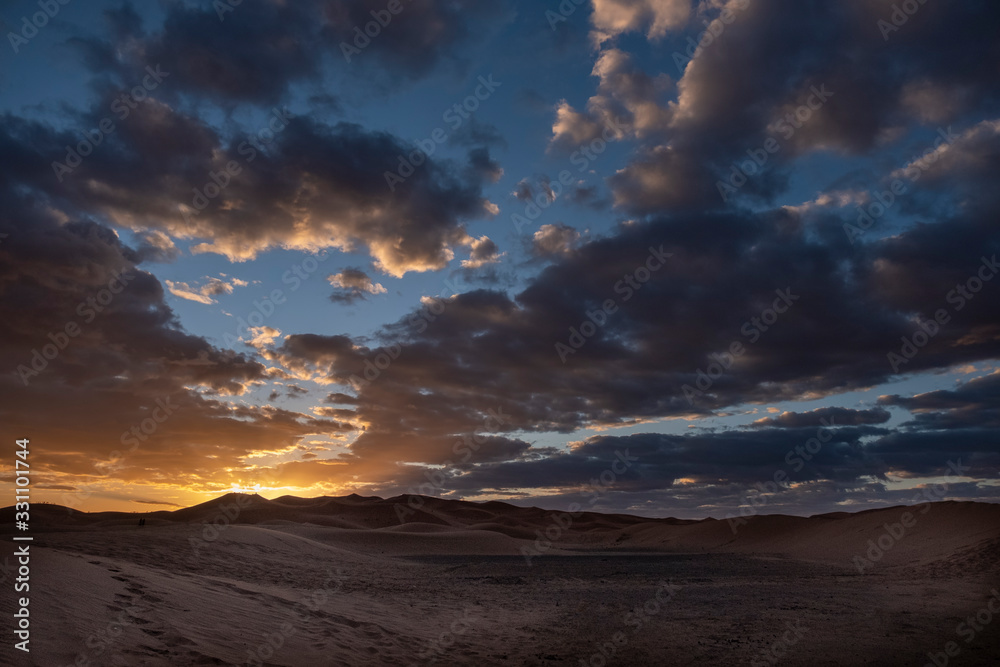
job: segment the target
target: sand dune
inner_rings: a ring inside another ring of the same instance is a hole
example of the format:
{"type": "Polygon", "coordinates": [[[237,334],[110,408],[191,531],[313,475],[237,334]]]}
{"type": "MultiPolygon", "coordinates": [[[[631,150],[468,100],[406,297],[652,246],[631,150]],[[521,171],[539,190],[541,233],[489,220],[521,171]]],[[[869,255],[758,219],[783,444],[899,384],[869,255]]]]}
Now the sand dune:
{"type": "MultiPolygon", "coordinates": [[[[801,665],[920,664],[956,636],[956,625],[985,605],[1000,582],[1000,505],[948,502],[810,517],[758,516],[735,528],[726,520],[693,521],[584,513],[577,516],[495,502],[481,504],[430,498],[265,498],[231,494],[194,507],[146,514],[147,526],[138,528],[138,514],[107,512],[87,514],[51,504],[32,507],[32,653],[15,655],[9,631],[0,642],[3,664],[52,665],[565,665],[596,664],[647,665],[744,663],[801,665]]],[[[1000,653],[999,624],[961,644],[961,665],[991,664],[1000,653]]],[[[12,596],[1,596],[0,613],[10,619],[12,596]]],[[[0,526],[13,524],[12,508],[2,509],[0,526]]]]}

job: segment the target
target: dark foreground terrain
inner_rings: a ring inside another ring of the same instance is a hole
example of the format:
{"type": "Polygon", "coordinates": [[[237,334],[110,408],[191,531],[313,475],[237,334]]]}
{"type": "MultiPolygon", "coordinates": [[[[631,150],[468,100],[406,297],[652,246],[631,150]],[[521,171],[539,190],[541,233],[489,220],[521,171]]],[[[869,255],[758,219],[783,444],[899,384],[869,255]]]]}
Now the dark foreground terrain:
{"type": "MultiPolygon", "coordinates": [[[[470,523],[467,504],[438,506],[431,514],[443,522],[416,521],[379,528],[363,524],[382,521],[372,502],[354,501],[360,509],[312,507],[262,500],[232,521],[214,521],[218,508],[153,514],[141,529],[130,515],[85,515],[52,509],[47,530],[39,530],[31,549],[31,654],[14,651],[10,629],[2,633],[0,663],[24,665],[595,665],[925,665],[930,653],[954,666],[995,665],[1000,659],[1000,527],[995,506],[940,502],[861,574],[853,558],[906,508],[812,518],[760,517],[734,534],[725,522],[664,522],[627,517],[583,518],[541,555],[524,558],[521,548],[539,545],[518,533],[551,521],[551,513],[529,516],[493,505],[485,525],[470,523]],[[303,522],[290,521],[289,507],[300,513],[303,522]]],[[[0,595],[0,616],[12,619],[13,594],[0,595]]],[[[8,569],[3,587],[9,591],[15,573],[8,569]]]]}

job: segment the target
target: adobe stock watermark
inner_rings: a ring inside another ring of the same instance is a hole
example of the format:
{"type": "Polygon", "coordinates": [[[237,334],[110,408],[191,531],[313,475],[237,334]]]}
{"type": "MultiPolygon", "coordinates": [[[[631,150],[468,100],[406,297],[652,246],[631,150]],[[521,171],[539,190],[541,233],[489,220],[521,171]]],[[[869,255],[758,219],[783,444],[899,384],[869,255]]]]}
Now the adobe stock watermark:
{"type": "MultiPolygon", "coordinates": [[[[745,490],[743,494],[743,502],[739,508],[739,516],[728,513],[725,517],[734,535],[736,535],[739,527],[748,523],[747,517],[756,516],[761,508],[768,503],[766,494],[776,494],[780,488],[788,488],[789,474],[784,468],[779,468],[774,473],[771,480],[754,483],[754,488],[745,490]]],[[[801,471],[807,462],[812,460],[833,436],[830,430],[835,425],[833,419],[821,418],[816,434],[804,443],[788,450],[784,458],[785,463],[797,473],[801,471]]]]}
{"type": "Polygon", "coordinates": [[[457,464],[467,464],[487,441],[484,434],[499,433],[503,426],[509,423],[509,416],[504,414],[501,406],[494,410],[487,410],[487,415],[483,420],[482,426],[476,429],[472,435],[465,434],[453,444],[452,453],[462,458],[457,462],[448,459],[441,464],[441,468],[425,471],[424,475],[428,481],[408,488],[407,492],[409,496],[405,507],[397,504],[394,509],[400,523],[404,523],[406,519],[424,506],[425,502],[423,496],[439,496],[448,480],[444,472],[453,469],[457,464]]]}
{"type": "MultiPolygon", "coordinates": [[[[74,320],[69,320],[62,329],[46,334],[51,341],[38,349],[33,349],[29,363],[30,367],[24,364],[18,365],[17,371],[24,385],[28,386],[31,380],[41,374],[48,366],[50,361],[58,357],[83,330],[82,326],[74,320]]],[[[112,302],[117,294],[122,292],[135,275],[131,269],[125,269],[112,276],[106,287],[79,303],[75,311],[81,318],[84,325],[92,323],[112,302]]]]}
{"type": "Polygon", "coordinates": [[[346,62],[350,63],[353,56],[358,55],[371,44],[372,40],[378,37],[384,28],[388,27],[392,20],[403,11],[404,6],[400,0],[389,0],[384,9],[370,11],[373,20],[366,23],[363,31],[361,26],[355,26],[352,31],[354,34],[353,45],[341,40],[339,45],[346,62]]]}
{"type": "Polygon", "coordinates": [[[744,11],[749,5],[751,0],[738,0],[724,6],[719,16],[711,21],[703,20],[706,29],[699,34],[697,40],[691,37],[687,38],[687,47],[684,54],[676,51],[671,55],[679,73],[683,75],[688,64],[702,55],[706,49],[717,41],[725,31],[726,26],[731,24],[735,21],[737,16],[733,9],[744,11]]]}
{"type": "MultiPolygon", "coordinates": [[[[297,604],[292,608],[293,620],[298,625],[308,623],[316,615],[332,595],[340,591],[349,578],[343,569],[338,567],[335,573],[328,568],[325,572],[327,576],[320,588],[315,589],[299,600],[297,604]],[[335,582],[334,586],[330,586],[331,581],[335,582]]],[[[298,627],[287,621],[280,624],[276,630],[263,637],[264,641],[259,644],[253,649],[247,649],[247,658],[243,664],[249,667],[264,667],[268,662],[284,645],[288,638],[297,633],[298,627]]]]}
{"type": "MultiPolygon", "coordinates": [[[[955,633],[969,645],[993,620],[996,615],[1000,614],[1000,592],[994,588],[990,590],[991,597],[985,602],[984,606],[968,617],[956,626],[955,633]]],[[[928,661],[923,667],[947,667],[951,658],[957,657],[961,652],[961,645],[955,641],[947,641],[940,652],[928,652],[928,661]]]]}
{"type": "MultiPolygon", "coordinates": [[[[868,540],[866,552],[862,555],[855,555],[851,561],[859,574],[863,574],[867,571],[872,569],[877,562],[900,541],[904,538],[908,530],[913,528],[917,522],[917,518],[913,512],[918,507],[913,507],[902,512],[897,523],[883,523],[884,532],[876,538],[868,540]]],[[[913,503],[924,499],[919,514],[924,515],[931,509],[931,502],[942,500],[947,494],[948,482],[925,486],[913,499],[913,503]]],[[[945,477],[957,476],[962,478],[972,467],[962,465],[960,458],[957,462],[947,461],[949,470],[945,477]]]]}
{"type": "MultiPolygon", "coordinates": [[[[84,158],[90,155],[103,141],[106,136],[114,132],[117,128],[114,119],[106,116],[98,122],[97,127],[81,132],[83,139],[74,146],[66,146],[66,155],[63,162],[53,161],[51,165],[60,184],[66,175],[71,173],[82,164],[84,158]]],[[[170,73],[161,71],[159,64],[154,67],[148,66],[144,69],[147,73],[138,84],[132,87],[127,94],[118,95],[110,105],[110,111],[116,115],[119,121],[125,121],[134,109],[154,91],[170,73]]]]}
{"type": "MultiPolygon", "coordinates": [[[[562,535],[572,527],[574,520],[580,518],[585,510],[580,504],[574,502],[569,505],[567,513],[556,512],[552,514],[551,521],[544,531],[540,529],[535,530],[536,539],[531,547],[523,546],[519,549],[527,564],[531,567],[533,558],[542,555],[553,548],[553,543],[561,539],[562,535]]],[[[592,506],[617,482],[618,478],[631,468],[640,458],[630,456],[628,449],[623,451],[615,450],[615,459],[610,466],[601,472],[597,478],[592,478],[587,485],[590,497],[587,504],[592,506]]]]}
{"type": "Polygon", "coordinates": [[[374,355],[364,360],[364,366],[363,377],[353,373],[349,379],[350,385],[356,390],[368,385],[377,380],[381,373],[389,367],[394,360],[398,359],[401,354],[402,349],[400,345],[395,344],[384,347],[377,348],[374,355]]]}
{"type": "MultiPolygon", "coordinates": [[[[233,178],[242,172],[243,166],[235,160],[229,160],[219,172],[209,171],[209,178],[201,188],[193,188],[193,195],[190,206],[181,206],[181,212],[186,223],[194,223],[192,215],[197,215],[202,211],[231,184],[233,178]]],[[[287,127],[293,115],[286,107],[279,111],[275,106],[272,110],[272,116],[265,127],[260,128],[237,146],[237,153],[243,157],[244,164],[249,165],[256,157],[259,152],[264,152],[264,146],[275,140],[277,134],[287,127]]]]}
{"type": "MultiPolygon", "coordinates": [[[[106,478],[111,473],[123,467],[122,463],[128,454],[134,453],[142,443],[149,439],[158,429],[160,425],[167,421],[176,411],[177,406],[171,403],[171,396],[157,398],[151,410],[147,405],[150,416],[141,420],[122,433],[120,437],[120,442],[123,448],[132,445],[125,451],[116,449],[109,452],[107,460],[95,462],[94,467],[101,471],[101,476],[106,478]]],[[[84,502],[94,495],[94,491],[90,488],[78,489],[74,492],[64,492],[61,497],[61,503],[66,507],[68,514],[72,515],[73,509],[69,504],[84,502]]]]}
{"type": "Polygon", "coordinates": [[[421,297],[421,307],[406,317],[406,325],[413,328],[415,334],[421,334],[445,311],[447,302],[446,292],[450,291],[451,295],[460,293],[460,285],[455,283],[449,278],[444,278],[443,283],[445,288],[435,296],[421,297]]]}
{"type": "Polygon", "coordinates": [[[914,15],[928,0],[903,0],[901,3],[892,5],[892,11],[887,20],[883,18],[878,20],[876,24],[882,35],[885,42],[888,42],[891,34],[897,31],[909,21],[910,17],[914,15]]]}
{"type": "MultiPolygon", "coordinates": [[[[697,369],[694,386],[685,383],[682,387],[682,391],[689,404],[693,407],[695,399],[704,396],[719,378],[732,367],[736,359],[744,354],[747,348],[740,340],[733,340],[728,347],[728,351],[708,355],[711,360],[706,370],[697,369]]],[[[791,287],[774,290],[777,297],[769,308],[764,309],[759,316],[752,317],[741,326],[740,333],[749,339],[749,345],[754,343],[777,322],[779,316],[787,312],[801,296],[791,293],[791,287]]]]}
{"type": "Polygon", "coordinates": [[[213,0],[213,7],[216,12],[220,22],[224,22],[226,14],[235,11],[235,8],[241,4],[243,0],[213,0]]]}
{"type": "MultiPolygon", "coordinates": [[[[196,560],[202,556],[201,550],[219,539],[222,534],[237,522],[243,511],[247,509],[253,504],[256,493],[248,493],[238,492],[230,495],[236,496],[232,500],[220,503],[216,508],[215,514],[209,519],[202,521],[202,529],[200,535],[188,538],[188,543],[192,550],[189,560],[196,560]]],[[[260,479],[266,484],[275,485],[278,481],[272,470],[266,469],[260,479]]],[[[262,485],[258,482],[253,485],[253,489],[258,489],[262,485]]]]}
{"type": "Polygon", "coordinates": [[[587,2],[589,0],[561,0],[558,5],[558,14],[550,9],[546,9],[545,16],[550,26],[551,30],[555,31],[557,24],[568,21],[568,17],[575,13],[576,9],[587,2]]]}
{"type": "Polygon", "coordinates": [[[188,541],[193,551],[193,557],[198,558],[201,554],[201,549],[207,545],[216,541],[224,531],[228,529],[238,518],[243,510],[251,505],[253,501],[252,495],[239,493],[234,501],[221,503],[214,517],[203,522],[203,527],[200,535],[196,537],[189,537],[188,541]]]}
{"type": "MultiPolygon", "coordinates": [[[[395,344],[386,347],[380,347],[374,356],[365,360],[363,378],[354,373],[348,380],[355,391],[372,383],[401,355],[402,349],[399,345],[395,344]]],[[[427,296],[421,298],[421,307],[406,317],[406,324],[414,328],[414,333],[419,334],[424,332],[446,309],[447,299],[442,297],[444,290],[437,297],[427,296]]],[[[451,280],[446,278],[443,284],[455,294],[459,292],[457,287],[451,280]]]]}
{"type": "MultiPolygon", "coordinates": [[[[528,202],[521,213],[511,213],[510,220],[517,233],[521,233],[523,227],[538,219],[541,215],[543,210],[548,208],[563,192],[563,188],[572,185],[575,177],[570,170],[564,169],[559,172],[556,181],[549,182],[551,197],[545,192],[541,192],[528,202]]],[[[612,118],[607,121],[600,135],[589,142],[581,144],[570,154],[569,162],[576,167],[578,173],[583,173],[604,152],[613,140],[617,140],[625,136],[625,131],[619,119],[612,118]]]]}
{"type": "MultiPolygon", "coordinates": [[[[150,416],[145,418],[138,424],[134,425],[127,431],[122,433],[120,441],[123,446],[131,445],[128,452],[134,452],[138,447],[140,442],[144,442],[158,430],[159,426],[166,421],[175,412],[177,405],[172,405],[169,396],[165,400],[161,398],[156,400],[156,406],[150,412],[150,416]]],[[[118,449],[111,452],[112,459],[121,458],[121,453],[118,449]]]]}
{"type": "Polygon", "coordinates": [[[434,129],[426,139],[419,139],[414,142],[415,148],[407,154],[397,156],[398,165],[395,171],[385,171],[383,175],[391,192],[395,192],[396,187],[414,174],[417,168],[425,163],[436,151],[438,145],[444,143],[450,134],[460,128],[479,108],[481,104],[490,98],[502,82],[494,81],[493,74],[478,77],[479,85],[463,100],[450,106],[442,114],[442,120],[448,124],[449,130],[439,127],[434,129]]]}
{"type": "MultiPolygon", "coordinates": [[[[606,325],[610,317],[620,309],[614,298],[608,298],[597,308],[586,311],[586,319],[581,322],[578,328],[574,326],[569,327],[569,335],[566,343],[560,341],[555,343],[555,351],[564,365],[569,355],[574,354],[585,345],[587,341],[597,333],[598,329],[606,325]]],[[[628,302],[651,278],[653,273],[659,270],[673,254],[664,252],[662,244],[658,249],[650,245],[647,259],[631,272],[623,276],[613,287],[615,293],[622,295],[621,303],[628,302]]]]}
{"type": "Polygon", "coordinates": [[[448,629],[441,632],[436,639],[430,641],[427,647],[415,656],[421,660],[428,660],[432,662],[447,652],[450,647],[454,645],[456,639],[468,633],[473,628],[473,622],[481,619],[473,616],[479,610],[467,607],[462,610],[462,615],[447,626],[448,629]]]}
{"type": "Polygon", "coordinates": [[[21,29],[17,32],[8,32],[8,39],[14,53],[18,54],[21,47],[35,37],[41,29],[48,25],[49,21],[59,14],[61,7],[69,4],[70,0],[38,0],[37,5],[42,11],[36,12],[30,17],[26,15],[21,18],[21,29]]]}
{"type": "Polygon", "coordinates": [[[84,643],[88,650],[78,654],[71,664],[78,667],[86,667],[93,664],[108,664],[106,663],[97,663],[96,659],[113,648],[116,643],[120,640],[126,626],[132,625],[137,621],[126,609],[121,609],[113,619],[107,622],[103,628],[90,633],[84,643]]]}
{"type": "MultiPolygon", "coordinates": [[[[661,580],[655,594],[650,598],[628,611],[623,618],[623,623],[632,629],[632,634],[636,635],[657,616],[682,588],[682,586],[661,580]]],[[[610,636],[607,641],[596,644],[596,649],[589,657],[579,659],[579,667],[604,667],[609,664],[614,657],[629,645],[629,636],[626,632],[619,630],[610,636]]]]}
{"type": "MultiPolygon", "coordinates": [[[[751,177],[762,171],[772,156],[781,150],[782,142],[772,136],[765,140],[761,147],[745,151],[750,159],[739,162],[733,162],[727,181],[717,180],[716,186],[723,201],[728,202],[730,197],[738,193],[751,177]]],[[[821,84],[818,89],[815,85],[810,87],[811,92],[804,103],[778,120],[774,129],[781,134],[784,141],[790,140],[828,100],[834,93],[827,90],[825,84],[821,84]]]]}
{"type": "MultiPolygon", "coordinates": [[[[253,300],[253,308],[245,318],[241,316],[237,318],[237,325],[234,333],[224,332],[223,339],[226,346],[234,348],[246,338],[253,339],[252,329],[260,327],[276,312],[277,307],[287,302],[285,291],[280,288],[275,288],[270,293],[259,300],[253,300]]],[[[324,251],[316,257],[308,256],[300,262],[293,263],[290,268],[282,274],[282,283],[290,286],[289,293],[295,293],[301,286],[307,280],[321,268],[322,263],[329,259],[330,255],[324,251]]]]}
{"type": "MultiPolygon", "coordinates": [[[[868,203],[866,207],[859,206],[855,209],[859,212],[856,224],[844,223],[842,227],[852,245],[881,218],[886,214],[889,208],[893,206],[899,197],[906,193],[908,186],[902,178],[896,177],[889,185],[887,190],[872,191],[872,197],[875,201],[868,203]]],[[[941,155],[940,147],[954,142],[958,138],[949,127],[945,129],[938,128],[938,137],[930,148],[926,149],[921,156],[913,156],[904,167],[895,171],[891,175],[900,174],[911,182],[916,182],[941,155]]]]}
{"type": "Polygon", "coordinates": [[[751,660],[751,667],[767,667],[778,664],[785,654],[804,637],[809,628],[803,625],[801,619],[797,618],[794,623],[790,621],[785,622],[786,631],[768,647],[764,649],[751,660]]]}
{"type": "MultiPolygon", "coordinates": [[[[942,326],[951,321],[951,316],[946,308],[939,308],[935,310],[933,318],[921,319],[918,315],[917,322],[919,329],[909,336],[901,336],[901,345],[898,351],[887,352],[887,359],[893,371],[897,374],[901,366],[908,363],[936,336],[940,333],[942,326]]],[[[995,255],[989,258],[982,256],[979,269],[963,283],[956,284],[955,288],[948,292],[945,299],[955,312],[961,311],[975,296],[990,281],[1000,272],[1000,268],[995,255]]]]}

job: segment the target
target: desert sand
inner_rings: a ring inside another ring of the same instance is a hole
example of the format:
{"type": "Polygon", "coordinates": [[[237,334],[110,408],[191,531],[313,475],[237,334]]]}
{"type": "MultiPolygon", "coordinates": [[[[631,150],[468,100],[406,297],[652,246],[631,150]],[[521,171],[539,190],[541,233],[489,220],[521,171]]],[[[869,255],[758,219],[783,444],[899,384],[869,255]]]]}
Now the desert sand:
{"type": "MultiPolygon", "coordinates": [[[[509,505],[408,497],[278,498],[231,495],[175,512],[86,514],[55,505],[32,506],[30,654],[15,650],[11,626],[16,568],[7,545],[0,613],[8,625],[0,636],[0,664],[52,666],[81,665],[552,665],[925,665],[933,658],[959,667],[1000,663],[1000,505],[950,502],[809,517],[757,516],[735,529],[725,520],[688,521],[590,513],[575,515],[509,505]]],[[[0,511],[1,526],[13,525],[12,507],[0,511]]],[[[11,546],[11,530],[4,527],[3,542],[11,546]]]]}

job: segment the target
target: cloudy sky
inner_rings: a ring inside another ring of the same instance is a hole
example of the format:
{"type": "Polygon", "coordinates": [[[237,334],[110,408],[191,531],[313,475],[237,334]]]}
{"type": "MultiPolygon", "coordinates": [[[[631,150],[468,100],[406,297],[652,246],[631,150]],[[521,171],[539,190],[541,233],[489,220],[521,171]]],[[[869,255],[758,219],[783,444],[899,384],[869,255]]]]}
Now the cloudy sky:
{"type": "Polygon", "coordinates": [[[1000,501],[1000,265],[1000,86],[1000,11],[994,2],[707,0],[450,0],[280,0],[40,3],[4,2],[0,116],[0,419],[9,444],[3,483],[9,490],[14,438],[30,438],[35,498],[86,509],[169,509],[237,489],[275,496],[422,494],[458,498],[696,518],[758,511],[809,514],[917,502],[924,497],[1000,501]]]}

